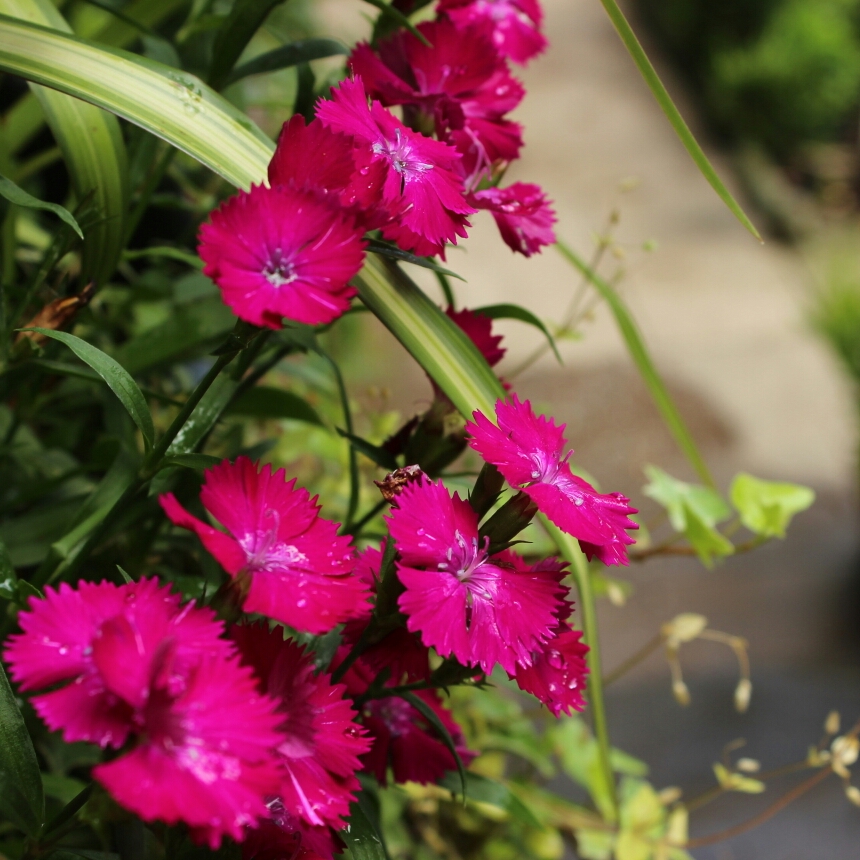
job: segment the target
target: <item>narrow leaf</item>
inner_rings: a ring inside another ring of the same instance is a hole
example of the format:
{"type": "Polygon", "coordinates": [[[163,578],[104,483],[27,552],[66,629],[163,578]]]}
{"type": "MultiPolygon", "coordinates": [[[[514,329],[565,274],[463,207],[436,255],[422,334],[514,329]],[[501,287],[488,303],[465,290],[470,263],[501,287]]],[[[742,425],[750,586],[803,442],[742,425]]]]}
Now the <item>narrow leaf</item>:
{"type": "Polygon", "coordinates": [[[148,451],[154,443],[155,431],[151,415],[143,395],[129,373],[115,360],[87,342],[70,334],[37,327],[28,330],[34,331],[65,344],[83,361],[98,373],[116,395],[142,433],[148,451]]]}
{"type": "Polygon", "coordinates": [[[44,821],[44,798],[41,776],[33,745],[16,702],[14,693],[1,663],[0,665],[0,812],[28,835],[33,837],[37,835],[44,821]]]}
{"type": "Polygon", "coordinates": [[[257,386],[246,391],[233,401],[227,410],[227,414],[235,414],[264,419],[291,419],[322,426],[322,422],[316,411],[302,398],[288,391],[266,386],[257,386]]]}
{"type": "Polygon", "coordinates": [[[387,854],[381,835],[365,811],[361,803],[357,802],[351,805],[348,826],[338,834],[349,849],[353,860],[387,860],[387,854]]]}
{"type": "MultiPolygon", "coordinates": [[[[467,788],[466,795],[469,800],[489,804],[507,812],[513,817],[530,827],[541,828],[541,824],[532,811],[504,784],[472,772],[467,772],[467,788]]],[[[439,781],[440,785],[450,790],[455,795],[457,780],[453,772],[449,772],[439,781]]]]}
{"type": "Polygon", "coordinates": [[[442,742],[451,753],[455,760],[460,781],[462,797],[467,798],[467,776],[464,766],[452,737],[438,716],[421,698],[410,692],[404,692],[399,695],[421,714],[433,728],[442,742]]]}
{"type": "Polygon", "coordinates": [[[629,24],[615,0],[600,0],[643,78],[684,146],[703,175],[721,199],[745,228],[760,241],[764,241],[758,231],[725,186],[708,160],[665,88],[629,24]]]}
{"type": "Polygon", "coordinates": [[[336,428],[338,434],[347,439],[355,450],[361,453],[377,465],[390,471],[397,469],[398,465],[396,457],[384,448],[376,446],[364,439],[339,428],[336,428]]]}
{"type": "Polygon", "coordinates": [[[42,201],[26,192],[5,176],[0,175],[0,194],[7,200],[16,205],[36,209],[51,211],[69,226],[83,239],[84,235],[73,215],[65,208],[57,204],[42,201]]]}
{"type": "MultiPolygon", "coordinates": [[[[89,217],[83,248],[82,270],[84,278],[100,284],[106,281],[113,272],[119,259],[125,235],[125,222],[129,201],[128,167],[125,145],[116,118],[80,101],[41,86],[33,86],[32,91],[38,100],[53,135],[62,151],[77,200],[88,201],[89,217]]],[[[69,25],[50,0],[0,0],[0,12],[15,16],[17,25],[34,29],[33,25],[42,25],[59,37],[71,38],[69,25]]],[[[43,64],[52,62],[42,47],[17,43],[13,52],[28,52],[33,63],[43,64]]],[[[0,36],[0,64],[5,63],[7,57],[5,39],[0,36]]],[[[27,80],[36,80],[25,74],[27,80]]]]}
{"type": "Polygon", "coordinates": [[[422,42],[425,46],[433,48],[431,44],[411,22],[406,16],[392,5],[384,2],[384,0],[364,0],[369,4],[380,10],[383,16],[390,18],[393,22],[406,29],[422,42]]]}
{"type": "Polygon", "coordinates": [[[439,265],[431,258],[417,256],[401,249],[395,245],[381,240],[372,239],[367,242],[367,250],[393,260],[407,262],[414,265],[434,271],[438,275],[452,277],[465,282],[463,277],[439,265]]]}
{"type": "Polygon", "coordinates": [[[679,447],[703,482],[712,488],[716,486],[714,480],[689,431],[656,368],[633,318],[617,291],[596,273],[566,244],[559,242],[555,246],[565,259],[573,265],[595,288],[608,305],[615,319],[629,352],[659,411],[667,428],[675,439],[679,447]]]}
{"type": "Polygon", "coordinates": [[[64,807],[45,827],[45,835],[52,833],[76,815],[89,799],[94,789],[94,783],[89,783],[74,796],[64,807]]]}
{"type": "Polygon", "coordinates": [[[0,598],[16,601],[18,598],[18,588],[19,582],[11,561],[8,550],[4,542],[0,541],[0,598]]]}
{"type": "Polygon", "coordinates": [[[347,55],[350,51],[340,42],[330,39],[319,38],[313,39],[299,40],[264,53],[235,68],[228,78],[226,83],[231,84],[245,77],[288,68],[315,60],[338,55],[347,55]]]}
{"type": "Polygon", "coordinates": [[[493,319],[515,319],[530,325],[540,330],[545,336],[558,362],[563,364],[554,339],[549,331],[541,320],[528,310],[518,305],[512,304],[498,304],[475,308],[474,312],[493,319]]]}
{"type": "Polygon", "coordinates": [[[183,454],[172,457],[163,462],[163,467],[176,466],[180,466],[197,470],[201,470],[210,468],[222,462],[223,458],[216,457],[211,455],[191,453],[193,454],[183,454]]]}
{"type": "Polygon", "coordinates": [[[214,43],[208,79],[214,89],[219,90],[223,87],[232,69],[250,40],[274,8],[286,0],[235,0],[230,13],[222,24],[214,43]]]}

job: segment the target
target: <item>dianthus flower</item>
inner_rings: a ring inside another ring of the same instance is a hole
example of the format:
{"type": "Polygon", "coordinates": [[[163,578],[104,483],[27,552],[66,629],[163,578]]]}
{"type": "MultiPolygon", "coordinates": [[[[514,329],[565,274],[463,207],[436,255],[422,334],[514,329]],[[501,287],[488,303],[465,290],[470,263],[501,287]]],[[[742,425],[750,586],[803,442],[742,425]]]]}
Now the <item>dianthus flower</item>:
{"type": "Polygon", "coordinates": [[[550,640],[534,655],[530,666],[518,666],[513,678],[522,690],[536,696],[556,718],[563,712],[569,715],[574,711],[582,711],[586,705],[582,694],[585,689],[588,670],[585,657],[589,649],[581,640],[583,634],[561,623],[555,631],[556,635],[550,640]]]}
{"type": "Polygon", "coordinates": [[[112,761],[95,767],[92,774],[118,802],[147,821],[185,822],[215,849],[225,834],[241,841],[246,829],[268,813],[264,798],[277,788],[279,777],[274,750],[282,740],[272,699],[260,695],[250,670],[240,665],[230,644],[219,637],[223,627],[208,610],[179,606],[179,599],[151,580],[125,585],[81,583],[77,591],[63,584],[58,591],[48,588],[44,600],[31,599],[29,609],[18,616],[24,633],[11,637],[5,654],[14,677],[25,691],[64,681],[69,685],[33,698],[34,706],[52,730],[62,730],[65,740],[91,740],[103,746],[119,747],[132,740],[131,750],[112,761]]]}
{"type": "Polygon", "coordinates": [[[496,424],[477,410],[473,415],[474,421],[465,427],[472,437],[469,444],[488,462],[494,464],[511,486],[519,488],[529,495],[541,511],[560,528],[577,539],[589,559],[596,557],[608,565],[628,563],[626,547],[636,542],[626,531],[639,528],[628,516],[638,511],[629,505],[629,499],[619,493],[600,494],[586,481],[572,473],[568,461],[572,451],[561,456],[567,442],[563,434],[566,425],[557,426],[551,419],[535,415],[528,400],[521,403],[514,394],[510,401],[498,401],[496,405],[496,424]]]}
{"type": "Polygon", "coordinates": [[[274,329],[281,328],[283,318],[310,325],[329,323],[346,311],[355,292],[347,283],[362,267],[364,256],[363,232],[345,212],[313,193],[287,185],[274,187],[252,186],[250,192],[241,191],[211,213],[210,221],[201,227],[198,253],[205,264],[203,272],[219,286],[224,301],[238,317],[253,324],[274,329]]]}
{"type": "Polygon", "coordinates": [[[350,138],[332,131],[316,118],[307,124],[303,116],[296,114],[282,127],[275,152],[268,168],[269,183],[272,187],[286,186],[313,193],[348,211],[364,229],[377,229],[385,221],[375,221],[373,212],[381,192],[379,183],[371,173],[360,171],[356,163],[353,143],[350,138]]]}
{"type": "Polygon", "coordinates": [[[476,208],[491,211],[504,241],[511,249],[528,257],[540,251],[543,246],[555,243],[554,225],[556,217],[550,201],[538,185],[518,182],[504,188],[496,187],[478,191],[468,197],[476,208]]]}
{"type": "Polygon", "coordinates": [[[500,53],[518,63],[523,64],[546,49],[547,41],[540,31],[543,17],[543,12],[538,0],[440,0],[439,9],[440,14],[446,15],[459,26],[466,26],[479,22],[489,22],[493,29],[493,42],[500,53]]]}
{"type": "Polygon", "coordinates": [[[259,613],[303,632],[322,634],[366,607],[367,587],[353,575],[354,557],[349,538],[337,536],[338,524],[319,517],[319,507],[306,490],[295,488],[295,480],[286,482],[284,469],[273,473],[270,464],[258,471],[258,465],[246,457],[239,457],[234,464],[226,461],[207,470],[200,498],[207,511],[228,530],[229,535],[199,520],[184,509],[172,494],[162,495],[159,500],[168,517],[176,524],[195,532],[208,550],[237,582],[245,595],[243,608],[246,612],[259,613]]]}
{"type": "Polygon", "coordinates": [[[398,605],[407,618],[407,629],[419,632],[425,645],[432,647],[443,657],[453,656],[463,665],[479,665],[488,675],[497,663],[512,675],[517,663],[530,664],[532,653],[551,637],[565,590],[560,584],[561,573],[556,562],[527,568],[515,554],[507,551],[490,556],[479,535],[477,514],[456,493],[452,498],[442,483],[426,481],[405,486],[390,517],[390,530],[400,556],[396,571],[405,588],[398,605]]]}
{"type": "MultiPolygon", "coordinates": [[[[399,683],[405,679],[406,683],[428,679],[430,674],[428,647],[423,645],[417,635],[402,627],[398,627],[362,651],[362,661],[377,672],[388,669],[392,683],[399,683]]],[[[360,555],[355,568],[355,574],[375,593],[378,585],[382,554],[380,550],[370,547],[360,555]]],[[[372,608],[368,607],[366,612],[345,624],[343,631],[344,642],[350,646],[355,646],[371,619],[372,608]]]]}
{"type": "Polygon", "coordinates": [[[494,335],[492,329],[492,319],[479,312],[464,308],[458,312],[451,307],[447,307],[446,312],[447,316],[465,333],[474,344],[487,362],[491,368],[499,363],[506,353],[506,349],[500,345],[503,339],[502,335],[494,335]]]}
{"type": "Polygon", "coordinates": [[[296,847],[296,833],[302,846],[321,854],[336,844],[329,828],[341,830],[360,785],[355,774],[362,767],[359,757],[371,748],[364,730],[354,720],[356,714],[350,701],[344,698],[345,685],[332,685],[329,675],[315,672],[312,656],[291,640],[284,640],[281,630],[269,631],[265,626],[233,626],[230,632],[245,662],[254,669],[264,691],[278,702],[279,728],[286,738],[276,749],[282,770],[280,788],[268,801],[270,812],[269,826],[252,836],[255,846],[280,847],[290,856],[288,849],[296,847]]]}
{"type": "Polygon", "coordinates": [[[359,169],[380,176],[381,202],[389,221],[383,228],[383,235],[403,248],[424,255],[443,252],[445,242],[456,243],[457,237],[466,237],[467,215],[475,211],[464,199],[462,182],[456,171],[460,155],[454,148],[415,132],[405,126],[376,100],[369,105],[363,82],[358,76],[353,80],[344,80],[332,92],[332,100],[318,102],[317,117],[333,131],[349,136],[356,143],[355,156],[359,169]]]}
{"type": "Polygon", "coordinates": [[[380,43],[378,56],[366,42],[355,48],[348,62],[355,74],[361,76],[369,94],[387,105],[405,105],[407,121],[418,127],[426,126],[425,116],[431,121],[439,139],[454,144],[464,157],[463,172],[469,177],[486,172],[493,164],[515,160],[522,146],[522,129],[520,125],[504,118],[504,114],[514,109],[524,96],[524,88],[510,73],[504,60],[494,49],[491,28],[479,24],[460,28],[447,20],[420,23],[417,29],[433,47],[426,45],[410,32],[403,30],[380,43]]]}
{"type": "MultiPolygon", "coordinates": [[[[457,766],[453,755],[428,720],[405,699],[394,696],[366,701],[362,709],[362,721],[368,730],[373,747],[362,758],[365,769],[374,775],[381,785],[387,785],[387,768],[391,767],[395,783],[416,782],[424,784],[436,782],[448,771],[455,770],[457,766]]],[[[463,763],[467,764],[476,756],[466,746],[462,731],[442,703],[437,690],[421,690],[414,693],[437,717],[447,730],[463,763]]],[[[351,696],[363,695],[378,674],[360,657],[350,668],[344,678],[351,696]]],[[[345,656],[348,649],[341,648],[334,662],[336,666],[345,656]]],[[[391,686],[397,682],[389,680],[385,686],[391,686]]]]}

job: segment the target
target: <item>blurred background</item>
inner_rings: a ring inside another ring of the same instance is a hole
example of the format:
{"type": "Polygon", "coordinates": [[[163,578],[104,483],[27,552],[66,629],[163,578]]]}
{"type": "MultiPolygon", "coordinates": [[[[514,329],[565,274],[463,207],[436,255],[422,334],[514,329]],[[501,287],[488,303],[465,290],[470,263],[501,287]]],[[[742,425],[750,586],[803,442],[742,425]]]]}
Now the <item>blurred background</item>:
{"type": "MultiPolygon", "coordinates": [[[[550,50],[522,73],[528,94],[515,117],[525,125],[525,156],[509,171],[512,179],[540,183],[556,202],[559,235],[620,285],[657,363],[724,491],[736,472],[812,485],[819,498],[812,509],[796,519],[786,540],[706,570],[694,559],[654,559],[621,572],[633,589],[624,607],[602,601],[604,663],[610,670],[654,636],[661,623],[684,611],[705,614],[711,627],[747,638],[752,662],[753,695],[749,713],[738,715],[731,704],[738,668],[728,648],[696,642],[681,654],[692,704],[682,709],[671,696],[668,667],[659,652],[612,686],[607,694],[614,743],[651,764],[654,786],[680,785],[690,797],[713,785],[712,765],[731,741],[745,739],[743,751],[768,769],[803,758],[833,708],[850,724],[860,716],[860,558],[858,542],[857,383],[860,379],[860,251],[858,229],[860,86],[860,1],[849,0],[631,0],[625,7],[658,71],[709,157],[767,238],[761,246],[737,223],[692,164],[636,70],[597,0],[545,0],[550,50]]],[[[605,307],[578,304],[576,334],[560,341],[563,367],[547,352],[532,362],[541,335],[517,322],[501,322],[508,353],[499,370],[542,409],[566,422],[576,461],[604,488],[630,495],[648,523],[659,512],[642,494],[644,463],[655,463],[679,478],[696,480],[659,419],[605,307]]],[[[504,247],[489,216],[481,213],[464,248],[451,251],[448,264],[467,280],[456,289],[464,307],[515,301],[550,323],[561,324],[581,287],[576,275],[553,249],[527,261],[504,247]]],[[[701,860],[838,860],[857,856],[860,816],[834,779],[762,827],[731,842],[693,852],[701,860]]],[[[375,361],[353,376],[353,391],[407,414],[427,405],[431,389],[417,369],[410,375],[398,345],[373,324],[362,336],[375,361]]],[[[759,797],[725,797],[694,816],[693,837],[722,829],[771,804],[779,785],[759,797]]],[[[321,0],[313,7],[328,32],[350,43],[368,30],[360,8],[346,0],[321,0]]],[[[434,281],[414,272],[433,296],[440,296],[434,281]]]]}

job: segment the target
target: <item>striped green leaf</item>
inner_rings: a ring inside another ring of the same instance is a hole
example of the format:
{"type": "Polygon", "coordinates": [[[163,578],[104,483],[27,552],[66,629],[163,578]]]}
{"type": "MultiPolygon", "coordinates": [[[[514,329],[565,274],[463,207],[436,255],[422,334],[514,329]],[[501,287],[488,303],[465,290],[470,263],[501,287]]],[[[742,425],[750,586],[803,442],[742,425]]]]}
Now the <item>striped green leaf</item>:
{"type": "MultiPolygon", "coordinates": [[[[112,273],[119,259],[125,235],[125,218],[129,202],[128,171],[126,151],[117,119],[90,105],[43,87],[32,87],[56,141],[62,150],[76,196],[79,201],[87,199],[93,212],[83,245],[83,276],[99,283],[106,281],[112,273]]],[[[68,24],[50,0],[0,0],[0,12],[57,31],[70,32],[68,24]]],[[[34,56],[44,61],[37,50],[34,56]]]]}
{"type": "MultiPolygon", "coordinates": [[[[209,167],[233,184],[244,188],[263,179],[274,145],[249,119],[194,76],[122,50],[93,45],[75,37],[0,14],[0,69],[83,100],[123,117],[167,141],[209,167]]],[[[0,9],[20,3],[26,0],[0,0],[0,9]]],[[[86,138],[85,128],[79,131],[86,138]]]]}

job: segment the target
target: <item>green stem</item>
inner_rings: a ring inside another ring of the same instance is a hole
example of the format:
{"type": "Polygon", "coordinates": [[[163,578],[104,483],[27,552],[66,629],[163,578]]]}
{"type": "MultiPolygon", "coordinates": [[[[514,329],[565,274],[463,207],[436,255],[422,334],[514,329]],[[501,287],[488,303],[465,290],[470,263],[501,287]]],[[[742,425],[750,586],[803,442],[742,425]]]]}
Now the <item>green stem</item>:
{"type": "Polygon", "coordinates": [[[612,824],[618,819],[618,805],[614,776],[610,759],[610,744],[604,698],[604,687],[601,664],[596,603],[590,579],[587,561],[576,540],[564,533],[542,516],[542,521],[565,559],[570,562],[580,601],[579,607],[584,642],[590,647],[586,658],[589,670],[588,683],[588,699],[594,726],[594,733],[598,745],[599,765],[612,802],[613,811],[612,824]]]}

